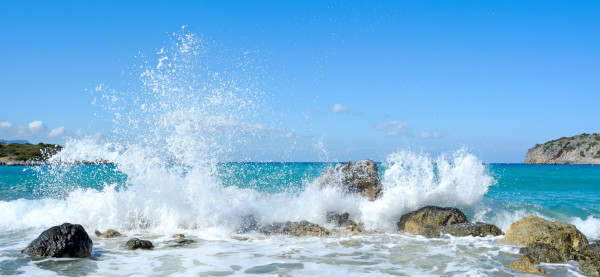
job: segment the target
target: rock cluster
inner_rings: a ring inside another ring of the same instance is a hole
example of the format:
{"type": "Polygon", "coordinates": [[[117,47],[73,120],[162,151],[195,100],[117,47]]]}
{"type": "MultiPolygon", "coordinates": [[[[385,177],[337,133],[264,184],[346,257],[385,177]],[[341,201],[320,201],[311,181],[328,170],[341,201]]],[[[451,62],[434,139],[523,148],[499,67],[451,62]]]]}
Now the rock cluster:
{"type": "Polygon", "coordinates": [[[62,258],[83,258],[91,256],[93,243],[84,228],[80,225],[76,224],[65,223],[61,225],[52,227],[41,233],[39,237],[34,240],[24,249],[20,252],[36,256],[62,258]]]}
{"type": "MultiPolygon", "coordinates": [[[[515,270],[531,273],[543,274],[543,270],[534,267],[533,265],[541,263],[562,263],[568,260],[580,259],[580,265],[588,261],[587,257],[593,257],[593,249],[590,253],[584,250],[588,245],[588,239],[573,225],[562,222],[553,222],[534,216],[528,216],[512,224],[507,231],[505,238],[508,242],[527,245],[519,251],[523,256],[517,261],[509,266],[515,270]]],[[[581,271],[587,270],[593,273],[593,261],[588,268],[587,263],[581,271]]]]}
{"type": "Polygon", "coordinates": [[[562,222],[553,222],[534,216],[528,216],[512,224],[506,233],[506,239],[511,242],[526,245],[533,243],[540,242],[548,244],[554,247],[569,259],[573,259],[579,250],[588,244],[587,238],[573,225],[562,222]]]}
{"type": "Polygon", "coordinates": [[[399,231],[415,235],[421,235],[427,237],[438,237],[445,233],[454,236],[473,236],[484,237],[490,235],[494,236],[503,235],[502,231],[497,227],[491,224],[481,223],[469,223],[466,216],[459,209],[448,207],[427,206],[418,210],[402,215],[397,225],[399,231]]]}

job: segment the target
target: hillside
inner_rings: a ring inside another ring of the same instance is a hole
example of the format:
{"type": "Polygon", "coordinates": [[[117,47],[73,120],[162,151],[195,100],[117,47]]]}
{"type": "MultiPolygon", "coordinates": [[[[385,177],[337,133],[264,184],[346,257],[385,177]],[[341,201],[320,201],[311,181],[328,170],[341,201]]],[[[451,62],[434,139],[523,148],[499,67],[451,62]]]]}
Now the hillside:
{"type": "Polygon", "coordinates": [[[571,137],[565,137],[547,142],[543,144],[538,144],[534,147],[528,150],[525,160],[525,164],[600,164],[600,134],[587,134],[583,134],[571,137]]]}
{"type": "Polygon", "coordinates": [[[62,149],[61,145],[48,144],[40,143],[35,145],[28,143],[23,144],[17,143],[0,143],[0,165],[15,165],[38,164],[43,163],[49,157],[62,149]]]}

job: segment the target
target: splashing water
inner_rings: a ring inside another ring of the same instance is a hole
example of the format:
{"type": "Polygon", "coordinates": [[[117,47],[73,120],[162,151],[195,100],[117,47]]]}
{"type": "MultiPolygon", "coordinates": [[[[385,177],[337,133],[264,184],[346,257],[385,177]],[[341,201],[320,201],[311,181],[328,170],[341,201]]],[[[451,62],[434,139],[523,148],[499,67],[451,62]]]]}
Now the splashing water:
{"type": "MultiPolygon", "coordinates": [[[[503,266],[516,259],[518,247],[497,243],[496,238],[449,238],[428,240],[396,234],[396,223],[401,215],[426,205],[451,206],[461,208],[471,220],[494,223],[506,231],[510,223],[530,214],[554,219],[554,210],[529,204],[513,204],[514,197],[505,202],[489,167],[464,149],[436,157],[404,150],[390,154],[380,168],[383,196],[373,202],[357,195],[343,194],[338,187],[321,187],[314,182],[333,163],[238,163],[254,159],[274,149],[291,149],[296,142],[288,130],[276,122],[269,122],[269,104],[261,87],[260,70],[246,53],[238,59],[208,48],[207,38],[184,31],[172,35],[172,40],[157,52],[154,65],[141,55],[139,65],[133,66],[129,79],[123,87],[98,86],[96,104],[109,114],[112,131],[104,135],[69,140],[62,151],[50,159],[52,165],[30,169],[38,176],[33,197],[0,201],[0,275],[25,273],[43,275],[50,271],[67,275],[172,274],[191,275],[278,274],[313,275],[315,271],[327,276],[345,272],[349,275],[386,274],[423,275],[510,275],[515,273],[503,266]],[[89,230],[114,228],[130,236],[146,236],[157,242],[158,247],[152,252],[122,252],[123,239],[105,240],[95,238],[94,247],[102,252],[81,267],[65,268],[63,264],[24,260],[18,251],[42,230],[65,222],[79,223],[89,230]],[[331,235],[324,239],[266,237],[251,233],[248,241],[235,241],[236,232],[245,217],[251,216],[261,223],[305,220],[327,226],[325,214],[330,211],[350,214],[350,219],[363,223],[370,233],[353,237],[331,235]],[[195,247],[172,250],[167,246],[173,233],[184,233],[197,240],[195,247]],[[92,161],[96,165],[78,165],[84,161],[92,161]],[[141,263],[151,263],[147,268],[138,268],[141,263]],[[493,202],[490,193],[501,201],[493,202]]],[[[572,222],[594,240],[600,236],[597,209],[591,208],[583,213],[564,213],[562,220],[572,222]]],[[[321,139],[312,149],[321,159],[330,159],[321,139]]],[[[568,264],[552,271],[557,276],[577,272],[568,264]]],[[[585,198],[592,202],[600,196],[594,194],[585,198]]]]}
{"type": "MultiPolygon", "coordinates": [[[[372,203],[360,197],[344,195],[334,188],[322,189],[309,185],[327,167],[320,165],[312,176],[307,176],[293,184],[282,184],[273,171],[265,186],[282,187],[273,194],[268,194],[259,188],[244,188],[243,182],[250,182],[251,177],[243,176],[227,186],[222,182],[231,175],[240,173],[223,169],[223,163],[250,154],[244,150],[273,142],[269,136],[282,135],[281,128],[264,126],[258,120],[263,112],[261,103],[264,94],[259,88],[257,78],[251,75],[251,63],[240,59],[232,68],[222,64],[219,57],[209,49],[201,36],[183,32],[173,34],[173,40],[157,52],[157,65],[152,65],[145,61],[134,68],[133,80],[122,90],[103,85],[96,88],[99,98],[95,103],[112,114],[113,132],[102,139],[92,137],[68,141],[63,151],[51,158],[53,166],[41,169],[47,191],[60,191],[65,200],[56,200],[44,212],[59,221],[79,222],[99,229],[118,228],[125,230],[151,230],[155,232],[215,228],[233,231],[244,216],[252,215],[265,223],[290,220],[306,220],[325,224],[323,216],[328,211],[348,212],[371,229],[394,232],[394,223],[401,214],[426,204],[469,206],[479,201],[494,182],[478,159],[462,150],[453,154],[450,160],[442,156],[435,161],[426,155],[418,155],[408,151],[400,151],[388,157],[383,175],[384,197],[372,203]],[[80,168],[64,165],[82,161],[111,162],[116,167],[107,169],[126,175],[120,182],[96,184],[96,189],[78,187],[77,183],[65,176],[81,175],[80,168]]],[[[327,153],[321,144],[315,151],[327,153]]],[[[41,221],[36,224],[47,225],[49,221],[41,221]]]]}

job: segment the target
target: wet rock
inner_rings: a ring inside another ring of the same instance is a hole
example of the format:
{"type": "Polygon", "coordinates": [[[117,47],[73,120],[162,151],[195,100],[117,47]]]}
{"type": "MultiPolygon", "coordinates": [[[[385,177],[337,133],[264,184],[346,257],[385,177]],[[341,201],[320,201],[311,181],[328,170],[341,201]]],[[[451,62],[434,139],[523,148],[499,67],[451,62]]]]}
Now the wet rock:
{"type": "Polygon", "coordinates": [[[107,229],[106,231],[102,233],[97,230],[94,232],[96,236],[104,238],[111,238],[124,236],[122,234],[117,231],[113,229],[107,229]]]}
{"type": "Polygon", "coordinates": [[[133,250],[140,249],[150,250],[154,248],[153,244],[150,241],[146,240],[141,240],[137,238],[133,238],[126,242],[126,245],[129,250],[133,250]]]}
{"type": "Polygon", "coordinates": [[[579,260],[579,270],[584,273],[592,275],[600,275],[600,242],[597,242],[586,246],[581,249],[577,255],[577,259],[579,260]]]}
{"type": "Polygon", "coordinates": [[[378,167],[372,160],[361,160],[363,161],[352,162],[348,162],[344,164],[339,164],[331,168],[318,178],[316,182],[320,187],[333,186],[340,187],[345,193],[354,194],[359,194],[373,201],[381,196],[382,192],[382,185],[379,179],[378,167]]]}
{"type": "Polygon", "coordinates": [[[402,215],[397,225],[399,231],[403,231],[415,235],[422,235],[428,237],[436,237],[440,235],[438,227],[464,223],[468,223],[466,216],[459,210],[455,208],[431,206],[427,206],[418,210],[402,215]]]}
{"type": "Polygon", "coordinates": [[[242,234],[258,230],[260,227],[260,223],[255,219],[254,215],[250,214],[243,217],[242,217],[240,225],[237,231],[237,233],[242,234]]]}
{"type": "Polygon", "coordinates": [[[519,252],[532,258],[539,262],[550,263],[563,263],[568,261],[564,254],[554,247],[546,243],[540,242],[536,242],[527,245],[527,247],[521,248],[519,252]]]}
{"type": "Polygon", "coordinates": [[[36,256],[62,258],[83,258],[88,257],[91,255],[93,243],[85,230],[81,225],[77,224],[64,223],[64,224],[50,228],[41,233],[39,237],[34,240],[24,249],[20,252],[36,256]]]}
{"type": "Polygon", "coordinates": [[[545,270],[538,268],[537,269],[534,265],[539,263],[536,260],[531,257],[527,255],[525,255],[521,257],[516,261],[510,264],[509,267],[510,268],[517,271],[528,273],[541,274],[546,274],[545,270]]]}
{"type": "Polygon", "coordinates": [[[448,234],[454,236],[471,236],[475,237],[496,236],[505,235],[497,226],[490,224],[478,222],[476,223],[463,223],[441,226],[436,228],[440,233],[444,234],[448,234]]]}
{"type": "Polygon", "coordinates": [[[549,244],[557,249],[568,259],[574,259],[577,252],[588,244],[587,238],[573,225],[562,222],[553,222],[534,216],[528,216],[512,224],[506,233],[506,239],[510,242],[527,245],[531,243],[542,242],[549,244]]]}
{"type": "Polygon", "coordinates": [[[363,224],[359,223],[357,223],[351,220],[348,220],[343,223],[340,226],[343,233],[354,235],[360,234],[364,232],[364,228],[363,224]]]}
{"type": "Polygon", "coordinates": [[[185,238],[185,235],[181,234],[176,234],[172,236],[174,238],[181,239],[185,238]]]}
{"type": "Polygon", "coordinates": [[[342,225],[344,222],[348,221],[349,217],[349,213],[344,213],[340,214],[333,212],[327,212],[326,215],[326,221],[331,223],[338,227],[342,225]]]}
{"type": "Polygon", "coordinates": [[[179,239],[168,241],[169,245],[167,246],[172,247],[180,247],[194,243],[196,241],[189,239],[188,239],[183,238],[179,239]]]}
{"type": "Polygon", "coordinates": [[[270,235],[275,234],[279,234],[297,236],[322,236],[330,234],[329,230],[318,225],[307,221],[295,222],[288,222],[282,223],[275,223],[267,225],[261,227],[259,231],[264,234],[270,235]]]}
{"type": "Polygon", "coordinates": [[[600,275],[600,261],[598,260],[586,260],[584,261],[580,261],[579,264],[579,270],[584,273],[591,275],[596,275],[596,276],[600,275]]]}

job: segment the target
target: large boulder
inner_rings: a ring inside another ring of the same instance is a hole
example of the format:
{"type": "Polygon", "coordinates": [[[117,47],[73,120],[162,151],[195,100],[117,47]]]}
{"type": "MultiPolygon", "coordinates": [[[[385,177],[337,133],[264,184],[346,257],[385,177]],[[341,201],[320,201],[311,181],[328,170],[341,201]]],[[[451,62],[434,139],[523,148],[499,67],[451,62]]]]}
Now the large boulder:
{"type": "Polygon", "coordinates": [[[62,258],[83,258],[91,256],[93,243],[85,230],[81,225],[77,224],[64,223],[64,224],[50,228],[41,233],[39,237],[34,240],[24,249],[20,252],[36,256],[62,258]]]}
{"type": "Polygon", "coordinates": [[[329,230],[318,225],[307,221],[293,222],[288,221],[284,223],[274,223],[266,225],[260,228],[259,231],[264,234],[270,235],[275,234],[289,235],[296,236],[322,236],[330,234],[329,230]]]}
{"type": "Polygon", "coordinates": [[[439,236],[440,233],[438,227],[464,223],[468,223],[466,216],[459,210],[455,208],[431,206],[426,206],[418,210],[402,215],[397,225],[399,231],[409,233],[415,235],[422,235],[428,237],[434,237],[439,236]]]}
{"type": "Polygon", "coordinates": [[[553,222],[534,216],[528,216],[512,224],[507,231],[505,238],[510,242],[526,245],[537,242],[541,242],[546,243],[558,249],[568,259],[574,259],[577,252],[588,244],[587,238],[573,225],[567,223],[554,221],[553,222]]]}
{"type": "Polygon", "coordinates": [[[316,182],[320,187],[333,186],[341,188],[345,193],[354,194],[359,194],[366,197],[372,201],[380,197],[382,193],[382,185],[379,179],[378,165],[369,159],[355,162],[350,161],[344,164],[339,164],[331,168],[318,178],[316,182]]]}
{"type": "Polygon", "coordinates": [[[579,261],[579,270],[584,273],[592,275],[600,275],[600,241],[595,243],[591,244],[584,247],[578,252],[577,258],[579,261]]]}

